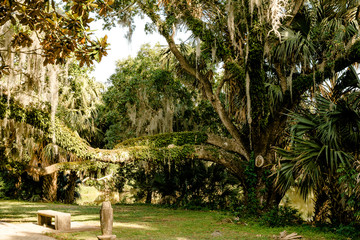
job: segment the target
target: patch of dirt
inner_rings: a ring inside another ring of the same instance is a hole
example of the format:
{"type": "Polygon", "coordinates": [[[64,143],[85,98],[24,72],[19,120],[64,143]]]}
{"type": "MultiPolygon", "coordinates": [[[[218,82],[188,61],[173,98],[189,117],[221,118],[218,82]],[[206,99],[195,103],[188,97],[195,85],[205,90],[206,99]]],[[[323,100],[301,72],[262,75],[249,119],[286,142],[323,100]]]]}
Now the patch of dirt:
{"type": "Polygon", "coordinates": [[[43,235],[46,233],[69,232],[73,232],[92,231],[100,230],[100,226],[92,225],[85,224],[77,222],[71,222],[71,229],[66,231],[58,231],[52,228],[48,227],[41,226],[34,223],[18,223],[0,222],[0,239],[3,240],[52,240],[56,239],[51,237],[43,235]]]}
{"type": "Polygon", "coordinates": [[[17,223],[19,224],[4,222],[0,222],[0,239],[5,240],[52,240],[56,239],[43,235],[47,232],[53,232],[56,230],[49,228],[45,228],[42,226],[37,225],[33,223],[17,223]]]}

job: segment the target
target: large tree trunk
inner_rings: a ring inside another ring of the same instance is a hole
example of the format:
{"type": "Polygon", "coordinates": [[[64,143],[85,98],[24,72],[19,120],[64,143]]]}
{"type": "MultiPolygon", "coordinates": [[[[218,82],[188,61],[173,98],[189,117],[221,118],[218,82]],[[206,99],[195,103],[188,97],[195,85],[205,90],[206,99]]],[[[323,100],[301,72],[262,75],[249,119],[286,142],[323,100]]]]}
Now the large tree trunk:
{"type": "Polygon", "coordinates": [[[146,193],[146,199],[145,203],[150,204],[151,204],[152,198],[152,191],[150,190],[149,189],[146,193]]]}
{"type": "Polygon", "coordinates": [[[48,202],[53,202],[57,200],[57,179],[58,175],[57,172],[54,172],[54,173],[44,176],[43,185],[43,199],[48,202]]]}
{"type": "Polygon", "coordinates": [[[245,177],[246,177],[245,181],[244,194],[245,203],[250,212],[256,212],[265,211],[278,206],[280,202],[284,195],[275,188],[273,172],[270,168],[273,165],[264,165],[265,160],[261,159],[262,155],[259,154],[256,159],[252,153],[251,160],[248,165],[244,171],[245,177]]]}

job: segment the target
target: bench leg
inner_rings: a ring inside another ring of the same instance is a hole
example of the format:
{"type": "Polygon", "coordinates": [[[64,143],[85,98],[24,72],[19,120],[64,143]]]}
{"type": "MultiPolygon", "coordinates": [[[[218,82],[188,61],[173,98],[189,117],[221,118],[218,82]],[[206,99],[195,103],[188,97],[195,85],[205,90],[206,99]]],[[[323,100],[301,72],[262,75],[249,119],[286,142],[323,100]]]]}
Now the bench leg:
{"type": "Polygon", "coordinates": [[[70,230],[71,228],[71,217],[69,216],[60,216],[56,215],[55,218],[55,230],[70,230]]]}
{"type": "Polygon", "coordinates": [[[51,217],[41,216],[39,213],[38,215],[38,225],[42,225],[40,226],[44,225],[44,224],[49,226],[50,224],[51,226],[51,217]]]}

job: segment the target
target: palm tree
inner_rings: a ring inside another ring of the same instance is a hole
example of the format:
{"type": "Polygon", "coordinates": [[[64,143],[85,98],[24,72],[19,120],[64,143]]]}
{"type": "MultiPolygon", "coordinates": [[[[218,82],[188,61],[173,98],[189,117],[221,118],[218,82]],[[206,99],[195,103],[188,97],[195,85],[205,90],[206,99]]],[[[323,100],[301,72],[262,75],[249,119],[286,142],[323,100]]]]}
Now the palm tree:
{"type": "Polygon", "coordinates": [[[277,149],[282,157],[276,183],[278,188],[283,192],[287,191],[291,186],[295,186],[299,188],[300,192],[305,199],[309,196],[309,192],[313,191],[315,195],[315,221],[325,221],[328,216],[333,224],[348,223],[353,220],[356,209],[353,209],[347,205],[347,201],[352,193],[348,188],[348,184],[344,184],[344,173],[353,168],[360,145],[360,114],[357,102],[353,100],[359,95],[358,92],[349,92],[349,88],[345,89],[340,89],[341,85],[346,78],[356,80],[358,78],[350,68],[343,75],[338,78],[335,85],[324,96],[325,88],[322,89],[323,95],[319,95],[313,104],[295,113],[291,113],[292,122],[291,131],[292,137],[289,149],[277,149]],[[344,94],[337,94],[340,92],[344,94]]]}

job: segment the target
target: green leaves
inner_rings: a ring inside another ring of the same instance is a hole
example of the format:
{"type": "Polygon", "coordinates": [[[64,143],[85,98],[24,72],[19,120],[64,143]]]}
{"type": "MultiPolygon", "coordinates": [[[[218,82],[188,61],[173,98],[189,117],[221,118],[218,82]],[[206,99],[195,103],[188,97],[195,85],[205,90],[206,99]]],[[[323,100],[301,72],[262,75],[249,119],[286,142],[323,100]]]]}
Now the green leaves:
{"type": "MultiPolygon", "coordinates": [[[[94,60],[99,61],[107,54],[107,36],[97,41],[92,40],[91,35],[87,30],[90,24],[93,20],[90,16],[90,12],[100,10],[102,15],[111,10],[109,6],[113,1],[101,1],[98,5],[95,0],[77,1],[65,1],[71,9],[62,14],[53,1],[51,6],[50,1],[4,1],[0,3],[0,11],[2,14],[0,20],[0,24],[4,25],[9,19],[15,27],[16,26],[26,30],[34,31],[41,44],[42,50],[42,54],[45,58],[44,65],[51,64],[62,64],[75,53],[76,56],[81,63],[90,66],[94,60]],[[16,14],[16,18],[12,17],[16,14]]],[[[16,48],[25,47],[30,47],[34,41],[30,36],[30,32],[21,31],[12,36],[12,46],[16,48]]],[[[4,69],[4,63],[0,67],[4,69]]]]}
{"type": "Polygon", "coordinates": [[[199,145],[206,142],[207,138],[207,134],[200,132],[179,132],[177,133],[166,133],[150,136],[135,138],[124,141],[114,147],[117,148],[128,146],[147,146],[159,148],[163,147],[167,147],[171,145],[181,146],[186,144],[195,145],[199,145]]]}
{"type": "MultiPolygon", "coordinates": [[[[292,186],[298,187],[302,195],[305,199],[309,197],[309,192],[314,191],[317,196],[321,195],[328,196],[329,203],[322,202],[321,198],[316,204],[319,204],[318,208],[325,207],[320,204],[330,204],[331,222],[336,223],[347,221],[351,221],[352,217],[345,218],[340,216],[348,212],[356,211],[352,208],[353,205],[344,205],[339,209],[338,201],[345,202],[354,197],[353,188],[349,188],[347,184],[353,183],[354,179],[349,178],[345,172],[352,171],[354,166],[360,145],[359,139],[360,135],[358,128],[360,123],[360,119],[357,106],[348,101],[346,94],[338,98],[330,100],[320,96],[317,97],[315,102],[311,109],[306,109],[298,113],[292,113],[291,142],[288,149],[276,149],[281,156],[280,166],[277,172],[276,184],[279,190],[284,193],[292,186]],[[337,197],[341,195],[341,200],[337,197]]],[[[357,95],[357,93],[352,93],[348,99],[352,99],[351,95],[357,95]]],[[[315,215],[321,213],[315,211],[315,215]]]]}
{"type": "Polygon", "coordinates": [[[213,120],[214,118],[212,109],[202,102],[199,101],[193,92],[185,87],[180,81],[180,77],[174,74],[175,71],[173,59],[167,59],[168,63],[164,61],[163,47],[157,45],[152,48],[148,45],[144,45],[134,58],[130,57],[117,63],[116,73],[111,76],[109,80],[112,85],[108,89],[104,94],[104,99],[105,105],[99,119],[102,122],[106,136],[107,146],[111,148],[119,142],[129,138],[168,132],[192,131],[194,129],[200,131],[212,124],[216,125],[213,120]]]}

